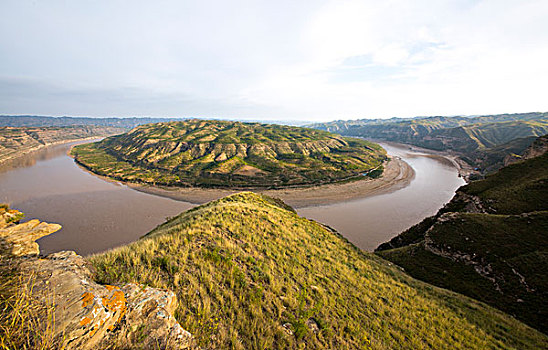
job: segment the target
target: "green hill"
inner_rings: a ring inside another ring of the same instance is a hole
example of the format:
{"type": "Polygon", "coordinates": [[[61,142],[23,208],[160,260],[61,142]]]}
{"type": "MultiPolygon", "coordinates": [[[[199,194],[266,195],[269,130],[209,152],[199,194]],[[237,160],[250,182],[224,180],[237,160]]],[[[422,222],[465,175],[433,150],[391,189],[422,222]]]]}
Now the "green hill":
{"type": "Polygon", "coordinates": [[[355,136],[410,144],[439,151],[451,151],[459,155],[472,166],[477,167],[484,173],[502,167],[506,155],[520,154],[531,144],[523,141],[528,138],[532,142],[533,138],[541,136],[548,133],[548,113],[526,113],[524,114],[511,114],[471,117],[437,117],[402,119],[396,118],[385,120],[376,119],[372,120],[338,121],[310,125],[315,128],[330,131],[349,136],[355,136]]]}
{"type": "Polygon", "coordinates": [[[104,284],[138,282],[175,291],[179,300],[176,316],[182,327],[192,333],[202,348],[235,349],[394,349],[443,348],[466,349],[536,349],[548,347],[548,338],[501,312],[466,297],[434,287],[409,277],[398,268],[372,254],[362,252],[335,232],[317,223],[298,216],[292,209],[278,200],[251,193],[240,193],[195,208],[168,220],[137,242],[90,258],[97,271],[96,279],[104,284]]]}
{"type": "Polygon", "coordinates": [[[442,287],[451,289],[485,302],[511,314],[543,332],[548,332],[548,166],[548,152],[543,155],[510,165],[480,181],[473,182],[460,188],[453,200],[440,210],[436,216],[428,218],[378,248],[379,255],[401,266],[413,276],[442,287]]]}
{"type": "Polygon", "coordinates": [[[325,131],[288,126],[222,121],[187,120],[187,121],[142,125],[125,134],[108,138],[98,143],[78,146],[73,149],[73,154],[79,163],[96,173],[127,181],[173,186],[226,187],[274,187],[296,186],[327,183],[362,177],[374,170],[382,171],[382,164],[386,159],[386,152],[376,144],[362,140],[343,138],[325,131]]]}

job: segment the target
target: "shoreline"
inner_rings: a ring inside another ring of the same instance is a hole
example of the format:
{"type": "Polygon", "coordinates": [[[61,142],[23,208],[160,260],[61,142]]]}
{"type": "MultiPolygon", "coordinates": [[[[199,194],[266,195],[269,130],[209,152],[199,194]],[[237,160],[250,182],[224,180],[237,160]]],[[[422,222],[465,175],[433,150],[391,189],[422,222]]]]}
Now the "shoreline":
{"type": "Polygon", "coordinates": [[[474,171],[472,167],[461,159],[460,156],[449,151],[440,151],[424,148],[418,146],[390,141],[374,139],[365,139],[378,143],[384,143],[388,145],[393,145],[397,147],[404,148],[414,152],[421,153],[431,158],[436,159],[440,161],[449,163],[457,169],[459,176],[463,178],[468,184],[469,180],[469,177],[474,171]]]}
{"type": "Polygon", "coordinates": [[[16,160],[32,153],[40,151],[49,147],[57,146],[73,142],[86,141],[90,141],[104,138],[109,136],[104,136],[98,135],[100,136],[93,136],[84,138],[70,139],[44,144],[16,152],[16,154],[12,154],[4,158],[0,159],[0,166],[4,163],[16,160]]]}
{"type": "MultiPolygon", "coordinates": [[[[335,204],[393,192],[408,186],[415,176],[415,171],[409,164],[397,156],[390,156],[390,161],[384,163],[385,169],[382,176],[376,179],[366,179],[343,183],[326,184],[296,188],[268,189],[253,188],[225,189],[220,188],[212,189],[193,187],[182,188],[178,187],[166,187],[135,183],[114,179],[94,173],[77,162],[74,162],[83,170],[106,181],[120,185],[124,185],[136,191],[197,205],[203,204],[235,193],[249,191],[279,198],[289,205],[297,209],[302,208],[335,204]]],[[[458,156],[447,152],[437,151],[423,148],[413,145],[381,140],[369,140],[375,142],[400,147],[444,163],[457,169],[459,177],[461,177],[467,182],[471,169],[468,165],[463,163],[458,156]]]]}
{"type": "Polygon", "coordinates": [[[199,205],[236,193],[248,191],[263,194],[280,199],[295,209],[340,203],[372,196],[394,192],[407,186],[415,178],[415,170],[398,156],[390,156],[390,160],[383,164],[385,168],[380,178],[359,180],[342,183],[336,183],[296,188],[272,189],[251,188],[247,189],[211,189],[195,187],[165,187],[134,183],[115,179],[102,175],[96,174],[75,160],[68,150],[67,155],[73,159],[78,167],[84,171],[103,180],[114,184],[126,186],[130,189],[145,193],[188,203],[199,205]]]}
{"type": "MultiPolygon", "coordinates": [[[[385,164],[385,169],[382,176],[376,179],[367,179],[338,184],[330,184],[308,187],[270,190],[266,189],[249,189],[249,191],[279,198],[292,207],[299,208],[332,204],[392,192],[407,186],[415,176],[415,172],[409,164],[397,157],[392,157],[389,162],[385,164]]],[[[227,196],[231,194],[241,192],[246,190],[187,188],[170,188],[156,187],[118,181],[135,190],[142,192],[196,204],[201,204],[227,196]]]]}

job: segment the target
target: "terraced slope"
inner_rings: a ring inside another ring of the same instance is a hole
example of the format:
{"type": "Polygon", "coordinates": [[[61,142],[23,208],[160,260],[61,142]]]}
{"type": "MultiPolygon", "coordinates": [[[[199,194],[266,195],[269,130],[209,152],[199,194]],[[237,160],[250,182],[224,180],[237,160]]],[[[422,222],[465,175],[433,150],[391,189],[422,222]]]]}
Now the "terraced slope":
{"type": "MultiPolygon", "coordinates": [[[[543,332],[548,334],[548,152],[540,156],[510,165],[480,181],[473,182],[460,188],[452,201],[435,216],[426,219],[378,248],[379,255],[401,266],[413,276],[442,287],[451,289],[485,302],[511,314],[543,332]]],[[[533,155],[539,155],[541,145],[546,152],[546,136],[535,143],[530,149],[538,151],[533,155]]]]}
{"type": "Polygon", "coordinates": [[[202,349],[417,349],[423,348],[444,349],[535,349],[548,347],[548,338],[501,312],[463,296],[425,284],[410,277],[394,266],[372,254],[362,252],[336,233],[317,223],[298,216],[291,208],[272,198],[251,193],[240,193],[194,208],[169,220],[135,243],[89,258],[97,270],[97,280],[108,284],[134,281],[175,291],[179,300],[176,316],[182,327],[193,333],[202,349]]]}
{"type": "Polygon", "coordinates": [[[323,131],[287,126],[221,121],[190,120],[186,121],[142,125],[125,134],[108,138],[98,143],[83,145],[74,148],[73,153],[77,161],[94,172],[121,180],[173,186],[230,187],[278,187],[328,183],[362,177],[367,174],[378,175],[382,170],[382,164],[386,159],[386,153],[379,145],[366,141],[345,138],[323,131]]]}

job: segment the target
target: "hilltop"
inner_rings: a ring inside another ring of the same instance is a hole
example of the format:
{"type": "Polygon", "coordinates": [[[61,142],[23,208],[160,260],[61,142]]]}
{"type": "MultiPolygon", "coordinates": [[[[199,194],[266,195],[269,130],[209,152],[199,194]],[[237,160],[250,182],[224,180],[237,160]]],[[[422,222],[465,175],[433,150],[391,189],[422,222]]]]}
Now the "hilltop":
{"type": "Polygon", "coordinates": [[[507,156],[519,155],[533,142],[535,138],[548,133],[548,113],[523,113],[467,117],[458,116],[452,117],[424,117],[403,119],[395,118],[385,120],[379,119],[363,119],[351,121],[337,121],[326,123],[313,124],[311,127],[338,133],[342,135],[362,137],[404,143],[439,151],[446,151],[456,154],[473,167],[477,167],[483,173],[496,170],[504,165],[504,161],[507,156]]]}
{"type": "Polygon", "coordinates": [[[106,136],[122,132],[122,129],[113,127],[91,126],[69,126],[65,127],[0,127],[0,163],[10,159],[18,158],[24,154],[31,152],[50,145],[94,137],[106,136]]]}
{"type": "Polygon", "coordinates": [[[411,275],[433,284],[459,292],[485,302],[513,315],[543,332],[548,332],[548,275],[548,263],[546,259],[548,252],[548,162],[547,143],[548,137],[544,136],[536,141],[525,153],[525,159],[503,168],[482,180],[473,182],[460,188],[454,198],[434,216],[405,231],[390,241],[381,245],[376,251],[379,255],[403,267],[411,275]]]}
{"type": "Polygon", "coordinates": [[[136,242],[89,258],[97,272],[97,282],[117,285],[132,282],[175,291],[179,301],[175,314],[182,327],[190,332],[201,348],[264,349],[306,348],[311,349],[354,349],[358,348],[391,349],[444,348],[469,349],[504,348],[536,349],[548,346],[548,338],[506,315],[472,299],[434,287],[409,277],[398,268],[372,254],[362,252],[334,231],[316,222],[300,217],[288,206],[276,199],[252,193],[240,193],[194,208],[170,219],[136,242]]]}
{"type": "Polygon", "coordinates": [[[325,131],[288,126],[222,121],[188,120],[184,121],[141,125],[127,133],[107,138],[100,142],[74,147],[73,154],[77,162],[95,173],[124,181],[160,185],[187,187],[262,188],[277,188],[330,183],[370,177],[378,177],[383,171],[382,163],[387,159],[386,152],[377,144],[361,140],[345,138],[325,131]]]}

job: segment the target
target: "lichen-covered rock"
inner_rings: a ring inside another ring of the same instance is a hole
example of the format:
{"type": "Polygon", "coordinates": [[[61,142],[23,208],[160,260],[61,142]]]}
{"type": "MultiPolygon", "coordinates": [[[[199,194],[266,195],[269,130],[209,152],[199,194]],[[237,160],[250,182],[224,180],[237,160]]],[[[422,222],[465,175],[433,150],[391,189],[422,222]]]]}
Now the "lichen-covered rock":
{"type": "MultiPolygon", "coordinates": [[[[0,240],[2,244],[2,258],[16,266],[20,273],[33,277],[32,293],[38,301],[54,306],[54,316],[53,331],[61,349],[104,349],[108,348],[167,349],[188,349],[193,347],[193,336],[181,327],[173,316],[177,303],[174,292],[133,284],[127,284],[123,287],[96,284],[93,280],[92,266],[83,258],[72,251],[64,251],[51,254],[45,257],[38,257],[39,249],[34,240],[58,230],[61,225],[42,223],[35,219],[22,224],[3,221],[7,223],[0,230],[0,240]]],[[[14,215],[13,211],[5,210],[0,216],[5,219],[14,215]]]]}
{"type": "Polygon", "coordinates": [[[170,291],[165,291],[149,287],[145,287],[134,284],[127,284],[122,289],[128,301],[125,319],[125,326],[118,339],[118,343],[123,347],[132,345],[136,345],[148,348],[182,349],[191,347],[192,335],[181,327],[173,316],[177,303],[176,295],[170,291]]]}

